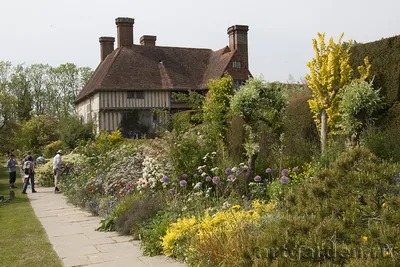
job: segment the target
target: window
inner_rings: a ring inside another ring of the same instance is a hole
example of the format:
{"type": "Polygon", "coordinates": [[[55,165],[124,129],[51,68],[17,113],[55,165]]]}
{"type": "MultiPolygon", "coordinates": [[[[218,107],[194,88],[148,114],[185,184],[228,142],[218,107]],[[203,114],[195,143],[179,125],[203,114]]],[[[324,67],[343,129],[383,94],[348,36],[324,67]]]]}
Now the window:
{"type": "Polygon", "coordinates": [[[144,92],[142,91],[136,91],[136,98],[139,99],[144,99],[144,92]]]}
{"type": "Polygon", "coordinates": [[[233,68],[241,68],[241,62],[239,61],[233,61],[233,68]]]}
{"type": "Polygon", "coordinates": [[[128,91],[127,94],[127,99],[144,99],[144,91],[128,91]]]}

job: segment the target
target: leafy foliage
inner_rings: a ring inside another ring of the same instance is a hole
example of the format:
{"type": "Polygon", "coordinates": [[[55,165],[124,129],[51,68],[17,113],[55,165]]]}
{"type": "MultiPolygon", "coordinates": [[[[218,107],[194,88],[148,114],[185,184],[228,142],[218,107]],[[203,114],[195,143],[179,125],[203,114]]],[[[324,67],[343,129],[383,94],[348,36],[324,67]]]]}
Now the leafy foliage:
{"type": "Polygon", "coordinates": [[[60,123],[60,140],[63,142],[64,146],[71,150],[77,147],[78,142],[85,142],[94,138],[94,131],[93,126],[94,128],[93,121],[85,124],[81,123],[79,119],[75,116],[66,116],[61,118],[60,123]]]}
{"type": "Polygon", "coordinates": [[[228,126],[227,121],[230,103],[230,99],[234,91],[233,80],[231,76],[225,76],[220,79],[216,80],[211,80],[208,85],[209,90],[206,96],[205,101],[203,105],[203,116],[205,131],[212,142],[216,140],[224,140],[228,126]]]}
{"type": "Polygon", "coordinates": [[[18,144],[19,142],[19,147],[25,150],[32,150],[35,154],[41,151],[43,147],[59,139],[58,122],[51,117],[46,115],[40,115],[34,117],[30,120],[23,124],[19,132],[17,133],[15,142],[18,144]]]}
{"type": "Polygon", "coordinates": [[[375,90],[371,82],[355,80],[350,84],[346,86],[341,94],[341,100],[339,106],[339,110],[342,119],[340,125],[347,134],[359,135],[362,130],[373,123],[373,114],[381,108],[381,98],[379,94],[379,90],[375,90]]]}

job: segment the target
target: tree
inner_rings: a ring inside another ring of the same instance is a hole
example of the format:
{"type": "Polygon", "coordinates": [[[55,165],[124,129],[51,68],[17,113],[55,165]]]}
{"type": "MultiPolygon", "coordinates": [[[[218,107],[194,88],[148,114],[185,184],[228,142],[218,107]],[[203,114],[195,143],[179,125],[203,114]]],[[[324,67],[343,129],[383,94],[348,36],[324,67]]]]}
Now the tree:
{"type": "Polygon", "coordinates": [[[205,132],[207,132],[208,137],[210,140],[208,141],[214,142],[218,140],[224,140],[228,128],[228,124],[227,120],[230,107],[230,99],[234,91],[233,80],[230,76],[226,75],[220,79],[212,80],[208,83],[209,90],[207,94],[202,108],[203,110],[203,120],[205,128],[205,132]]]}
{"type": "Polygon", "coordinates": [[[35,116],[30,120],[25,123],[21,126],[20,132],[17,133],[15,143],[19,144],[19,148],[25,150],[31,150],[36,153],[41,151],[47,145],[59,139],[59,128],[58,121],[51,117],[47,115],[41,115],[39,116],[35,116]]]}
{"type": "Polygon", "coordinates": [[[261,130],[266,128],[270,134],[279,134],[282,130],[284,115],[284,111],[287,105],[287,100],[283,93],[283,86],[279,83],[266,83],[260,78],[250,78],[245,85],[241,86],[237,93],[233,97],[231,101],[231,110],[233,114],[242,118],[245,124],[246,132],[246,141],[245,145],[246,155],[248,159],[248,167],[247,178],[248,182],[254,175],[255,169],[255,164],[260,148],[259,141],[261,130]]]}
{"type": "Polygon", "coordinates": [[[60,123],[60,139],[63,143],[64,146],[72,150],[72,149],[76,148],[80,141],[86,141],[94,139],[94,134],[93,121],[85,124],[81,123],[81,122],[77,116],[66,116],[61,118],[60,123]]]}
{"type": "Polygon", "coordinates": [[[9,89],[9,93],[17,99],[16,106],[15,110],[19,121],[29,120],[31,118],[33,107],[33,100],[32,95],[30,91],[30,82],[28,78],[28,73],[29,69],[24,65],[20,64],[15,67],[13,72],[10,77],[9,89]]]}
{"type": "MultiPolygon", "coordinates": [[[[349,63],[350,57],[350,50],[352,43],[351,39],[345,44],[341,43],[343,32],[340,36],[336,44],[331,36],[327,45],[325,42],[325,34],[318,33],[318,40],[313,39],[313,47],[315,51],[315,57],[311,61],[307,63],[307,67],[310,69],[310,73],[305,76],[309,87],[313,92],[312,97],[309,101],[310,110],[313,112],[315,120],[320,129],[321,152],[325,153],[328,134],[328,127],[334,129],[339,116],[338,107],[338,100],[337,96],[338,92],[351,82],[353,75],[353,70],[349,63]]],[[[365,66],[358,67],[360,74],[360,80],[366,79],[369,73],[370,65],[365,57],[365,66]]]]}
{"type": "Polygon", "coordinates": [[[346,86],[340,96],[341,100],[339,106],[339,111],[341,115],[341,121],[340,126],[346,133],[350,135],[353,147],[357,145],[359,136],[362,130],[374,122],[373,114],[382,107],[382,100],[379,94],[379,90],[375,90],[371,82],[355,80],[350,84],[346,86]]]}

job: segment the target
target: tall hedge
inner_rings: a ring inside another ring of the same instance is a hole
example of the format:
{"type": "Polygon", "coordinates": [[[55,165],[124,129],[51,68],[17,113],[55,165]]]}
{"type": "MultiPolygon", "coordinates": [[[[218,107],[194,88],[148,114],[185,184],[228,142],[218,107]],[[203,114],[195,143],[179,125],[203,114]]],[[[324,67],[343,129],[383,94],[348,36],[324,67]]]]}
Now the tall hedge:
{"type": "Polygon", "coordinates": [[[385,101],[389,109],[396,101],[400,101],[400,35],[369,43],[354,45],[351,49],[351,58],[350,62],[352,67],[356,70],[358,66],[363,64],[363,59],[367,55],[372,66],[371,68],[370,77],[374,77],[374,88],[381,88],[381,94],[385,97],[385,101]]]}

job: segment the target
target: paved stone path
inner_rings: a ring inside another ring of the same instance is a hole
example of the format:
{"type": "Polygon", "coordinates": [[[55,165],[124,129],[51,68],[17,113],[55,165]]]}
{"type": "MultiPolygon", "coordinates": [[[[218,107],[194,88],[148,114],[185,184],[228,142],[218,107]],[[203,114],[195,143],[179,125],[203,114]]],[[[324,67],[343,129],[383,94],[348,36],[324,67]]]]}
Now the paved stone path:
{"type": "Polygon", "coordinates": [[[63,262],[65,267],[79,266],[102,267],[130,266],[139,267],[182,267],[187,266],[172,259],[163,256],[151,257],[142,256],[139,246],[139,241],[131,241],[129,237],[121,236],[114,232],[109,233],[94,231],[99,225],[100,218],[92,215],[69,204],[67,204],[66,199],[62,194],[54,194],[53,188],[38,188],[36,194],[32,194],[29,187],[27,192],[33,208],[36,214],[46,231],[50,241],[53,245],[54,249],[63,262]]]}

